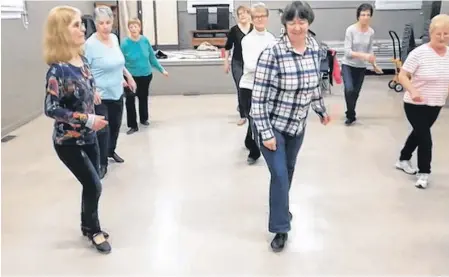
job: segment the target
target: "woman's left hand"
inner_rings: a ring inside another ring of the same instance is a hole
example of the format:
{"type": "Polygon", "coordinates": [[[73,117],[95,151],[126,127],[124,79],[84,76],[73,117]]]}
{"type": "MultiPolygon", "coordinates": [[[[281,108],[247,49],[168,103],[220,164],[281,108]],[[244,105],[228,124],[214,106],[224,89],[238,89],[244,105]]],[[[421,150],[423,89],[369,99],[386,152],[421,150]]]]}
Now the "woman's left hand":
{"type": "Polygon", "coordinates": [[[331,120],[329,116],[326,116],[320,119],[320,120],[323,125],[327,125],[331,120]]]}
{"type": "Polygon", "coordinates": [[[97,105],[101,104],[101,98],[100,94],[96,91],[94,93],[94,104],[97,105]]]}
{"type": "Polygon", "coordinates": [[[162,73],[166,78],[167,76],[168,78],[169,74],[168,72],[164,70],[162,73]]]}
{"type": "Polygon", "coordinates": [[[128,80],[128,85],[130,89],[134,92],[136,91],[137,87],[136,83],[133,78],[132,78],[128,80]]]}

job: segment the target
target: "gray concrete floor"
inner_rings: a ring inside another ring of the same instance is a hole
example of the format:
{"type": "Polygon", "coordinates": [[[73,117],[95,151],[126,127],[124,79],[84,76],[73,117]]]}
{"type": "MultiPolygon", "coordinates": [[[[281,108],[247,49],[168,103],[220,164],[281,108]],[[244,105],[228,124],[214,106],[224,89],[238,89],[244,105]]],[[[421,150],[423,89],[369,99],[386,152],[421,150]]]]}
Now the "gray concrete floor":
{"type": "Polygon", "coordinates": [[[142,275],[151,276],[174,275],[184,276],[233,275],[362,275],[449,275],[449,180],[448,111],[444,110],[433,129],[434,153],[432,184],[426,191],[414,188],[414,179],[394,169],[393,165],[409,129],[402,110],[401,95],[387,89],[387,78],[368,77],[358,105],[359,123],[349,128],[343,125],[344,103],[340,87],[334,88],[334,94],[325,98],[334,121],[327,127],[321,126],[316,116],[311,112],[305,142],[299,156],[291,197],[291,209],[294,215],[289,243],[284,253],[274,255],[269,248],[271,234],[267,233],[268,173],[263,160],[251,167],[245,164],[246,152],[242,144],[247,127],[236,127],[235,96],[227,95],[155,97],[151,99],[152,125],[131,136],[126,135],[125,122],[117,151],[126,160],[124,164],[111,166],[109,175],[105,178],[100,210],[102,225],[110,233],[113,252],[107,256],[97,254],[79,234],[80,185],[56,157],[51,144],[51,120],[41,117],[13,133],[19,137],[2,146],[2,275],[142,275]]]}

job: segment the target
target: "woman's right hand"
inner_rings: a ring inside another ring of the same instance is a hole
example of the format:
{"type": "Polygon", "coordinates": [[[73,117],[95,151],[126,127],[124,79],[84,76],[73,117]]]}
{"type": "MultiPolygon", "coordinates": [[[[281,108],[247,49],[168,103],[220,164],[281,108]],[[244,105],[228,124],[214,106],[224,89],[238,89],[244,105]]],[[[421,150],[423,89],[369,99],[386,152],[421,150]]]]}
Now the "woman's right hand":
{"type": "Polygon", "coordinates": [[[420,94],[419,92],[413,91],[414,92],[410,92],[410,95],[413,101],[413,102],[420,103],[424,102],[424,100],[420,94]]]}
{"type": "Polygon", "coordinates": [[[369,63],[374,64],[376,61],[376,56],[373,54],[366,54],[366,57],[365,58],[369,63]]]}
{"type": "Polygon", "coordinates": [[[276,151],[277,147],[276,146],[276,141],[275,137],[272,138],[268,140],[264,141],[263,140],[263,145],[268,149],[272,151],[276,151]]]}
{"type": "Polygon", "coordinates": [[[94,122],[92,126],[92,130],[97,131],[103,129],[108,123],[108,121],[106,121],[104,116],[102,116],[96,115],[94,121],[94,122]]]}
{"type": "Polygon", "coordinates": [[[230,66],[229,61],[225,60],[224,65],[224,70],[226,74],[228,74],[230,70],[230,66]]]}

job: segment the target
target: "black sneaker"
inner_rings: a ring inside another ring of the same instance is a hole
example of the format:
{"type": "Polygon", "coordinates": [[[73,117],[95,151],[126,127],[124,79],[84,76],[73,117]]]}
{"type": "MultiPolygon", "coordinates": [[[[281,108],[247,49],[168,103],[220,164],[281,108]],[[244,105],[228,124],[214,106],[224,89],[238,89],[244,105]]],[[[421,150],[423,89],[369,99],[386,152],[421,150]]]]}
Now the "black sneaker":
{"type": "Polygon", "coordinates": [[[350,118],[346,119],[345,124],[347,126],[349,126],[353,124],[356,120],[357,119],[348,119],[350,118]]]}
{"type": "Polygon", "coordinates": [[[247,163],[248,165],[252,165],[256,163],[257,161],[257,159],[250,157],[247,158],[247,163]]]}
{"type": "Polygon", "coordinates": [[[138,132],[139,129],[137,128],[131,128],[127,131],[127,135],[130,135],[136,132],[138,132]]]}
{"type": "Polygon", "coordinates": [[[101,165],[99,171],[99,175],[100,179],[103,179],[107,173],[107,166],[101,165]]]}
{"type": "Polygon", "coordinates": [[[114,152],[115,153],[111,153],[113,154],[108,157],[111,158],[117,163],[123,163],[124,161],[125,160],[121,158],[118,154],[114,152]]]}
{"type": "Polygon", "coordinates": [[[288,238],[288,234],[286,233],[277,233],[271,243],[271,247],[274,252],[280,252],[284,249],[286,242],[288,238]]]}

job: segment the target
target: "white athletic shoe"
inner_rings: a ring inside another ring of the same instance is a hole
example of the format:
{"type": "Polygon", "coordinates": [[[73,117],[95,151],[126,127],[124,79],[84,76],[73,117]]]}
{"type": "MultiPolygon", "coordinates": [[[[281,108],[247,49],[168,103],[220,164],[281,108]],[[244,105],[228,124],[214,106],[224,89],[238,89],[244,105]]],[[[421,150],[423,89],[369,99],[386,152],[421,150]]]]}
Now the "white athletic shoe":
{"type": "Polygon", "coordinates": [[[419,171],[412,165],[411,161],[407,160],[403,160],[405,161],[397,161],[395,165],[396,168],[403,171],[408,174],[413,175],[414,175],[419,171]]]}
{"type": "Polygon", "coordinates": [[[415,185],[415,187],[422,189],[426,189],[428,185],[429,181],[429,178],[430,174],[426,174],[422,173],[417,175],[418,179],[415,185]]]}

